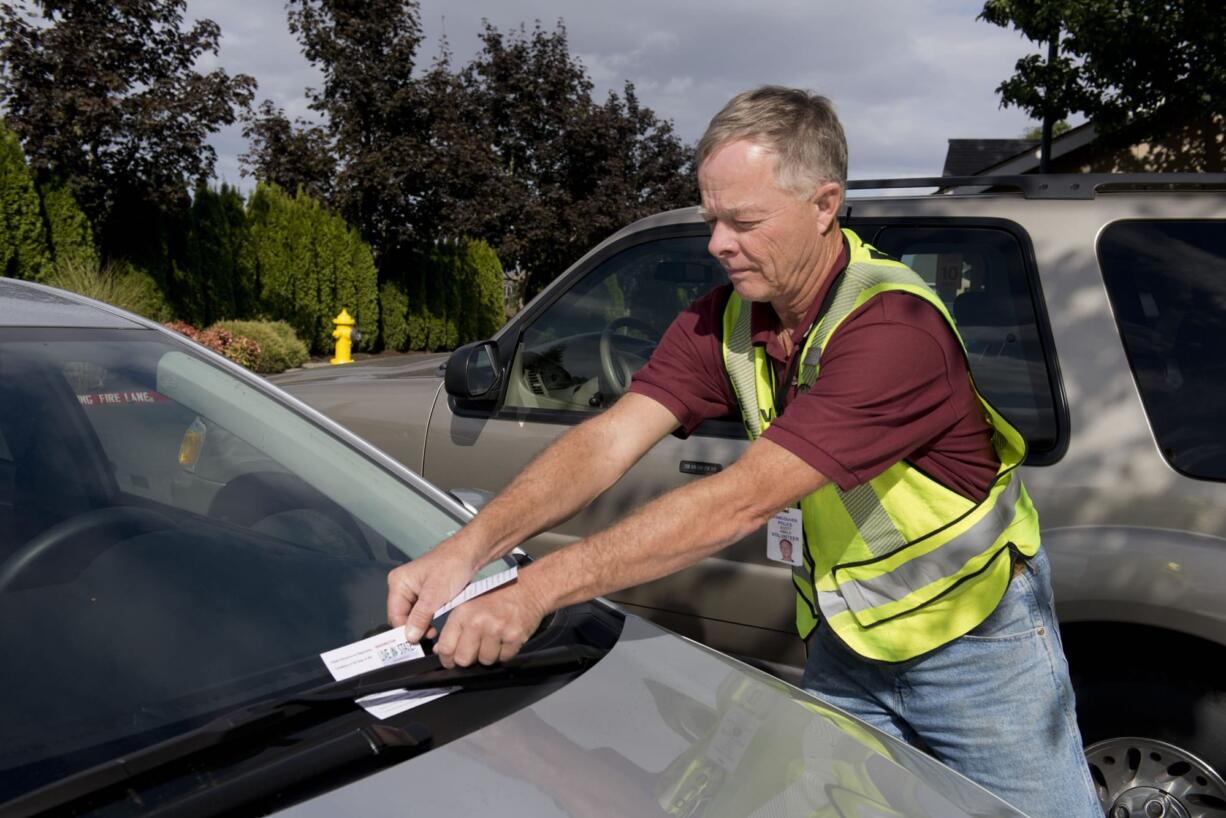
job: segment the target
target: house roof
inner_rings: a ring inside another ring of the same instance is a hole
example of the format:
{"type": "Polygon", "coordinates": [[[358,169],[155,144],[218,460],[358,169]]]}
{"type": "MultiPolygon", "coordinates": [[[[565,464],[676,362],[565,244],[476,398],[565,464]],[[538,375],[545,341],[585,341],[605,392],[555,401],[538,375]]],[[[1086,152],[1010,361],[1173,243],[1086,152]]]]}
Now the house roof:
{"type": "Polygon", "coordinates": [[[947,176],[965,176],[979,174],[985,169],[1038,146],[1038,140],[1018,139],[948,139],[948,149],[942,175],[947,176]]]}
{"type": "MultiPolygon", "coordinates": [[[[1039,164],[1040,140],[1010,139],[950,139],[943,176],[1004,175],[1037,172],[1039,164]]],[[[1092,122],[1086,122],[1063,133],[1052,140],[1052,159],[1057,159],[1090,143],[1096,138],[1097,132],[1092,122]]]]}

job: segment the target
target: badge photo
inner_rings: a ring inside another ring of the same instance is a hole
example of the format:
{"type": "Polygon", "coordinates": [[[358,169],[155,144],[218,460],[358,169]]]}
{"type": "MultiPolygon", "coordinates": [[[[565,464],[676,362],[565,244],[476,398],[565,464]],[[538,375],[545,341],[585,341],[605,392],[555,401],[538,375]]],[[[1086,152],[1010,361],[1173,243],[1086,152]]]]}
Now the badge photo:
{"type": "Polygon", "coordinates": [[[795,566],[803,565],[802,553],[804,546],[803,519],[801,511],[796,508],[788,508],[777,513],[768,524],[767,535],[767,559],[795,566]]]}

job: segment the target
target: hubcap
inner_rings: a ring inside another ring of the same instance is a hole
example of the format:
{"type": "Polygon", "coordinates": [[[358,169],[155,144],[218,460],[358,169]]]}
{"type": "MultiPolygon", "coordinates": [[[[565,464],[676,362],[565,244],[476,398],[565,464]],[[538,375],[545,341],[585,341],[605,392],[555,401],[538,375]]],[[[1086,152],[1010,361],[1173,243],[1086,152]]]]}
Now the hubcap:
{"type": "Polygon", "coordinates": [[[1210,766],[1194,755],[1170,744],[1152,739],[1130,737],[1105,740],[1088,747],[1086,754],[1099,799],[1108,818],[1226,818],[1226,783],[1210,766]]]}

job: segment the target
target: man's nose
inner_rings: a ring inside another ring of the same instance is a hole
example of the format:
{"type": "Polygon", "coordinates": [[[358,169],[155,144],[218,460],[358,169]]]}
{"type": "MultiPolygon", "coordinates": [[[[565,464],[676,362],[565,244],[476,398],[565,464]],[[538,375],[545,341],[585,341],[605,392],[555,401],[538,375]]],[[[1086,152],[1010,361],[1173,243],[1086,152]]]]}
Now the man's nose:
{"type": "Polygon", "coordinates": [[[717,222],[712,228],[711,235],[708,245],[708,252],[715,258],[727,257],[737,254],[736,245],[729,230],[717,222]]]}

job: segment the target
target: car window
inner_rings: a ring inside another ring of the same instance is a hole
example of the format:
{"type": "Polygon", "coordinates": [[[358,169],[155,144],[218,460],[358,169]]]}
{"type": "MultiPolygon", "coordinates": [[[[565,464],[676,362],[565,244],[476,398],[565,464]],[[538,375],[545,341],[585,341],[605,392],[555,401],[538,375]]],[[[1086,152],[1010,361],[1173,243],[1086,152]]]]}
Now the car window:
{"type": "MultiPolygon", "coordinates": [[[[425,553],[461,524],[446,508],[357,449],[189,346],[154,331],[0,329],[0,429],[12,467],[0,469],[0,622],[0,799],[54,778],[198,725],[212,713],[322,680],[320,653],[386,628],[386,575],[393,564],[425,553]]],[[[508,567],[500,560],[483,573],[508,567]]]]}
{"type": "Polygon", "coordinates": [[[718,263],[706,252],[706,236],[666,238],[630,247],[603,261],[546,309],[525,330],[514,358],[505,403],[506,407],[568,411],[594,412],[614,401],[624,391],[633,372],[645,364],[666,328],[688,304],[726,279],[718,263]]]}
{"type": "Polygon", "coordinates": [[[1165,459],[1176,469],[1192,477],[1226,481],[1226,438],[1221,423],[1226,414],[1226,224],[1221,221],[1151,221],[1126,221],[1110,225],[1102,233],[1098,249],[1102,271],[1122,339],[1152,430],[1165,459]]]}
{"type": "Polygon", "coordinates": [[[913,268],[936,292],[953,316],[965,344],[977,389],[1025,435],[1032,455],[1055,449],[1058,435],[1052,377],[1041,340],[1035,304],[1027,278],[1025,259],[1018,238],[1003,229],[942,227],[938,228],[888,226],[875,236],[875,246],[913,268]]]}

